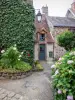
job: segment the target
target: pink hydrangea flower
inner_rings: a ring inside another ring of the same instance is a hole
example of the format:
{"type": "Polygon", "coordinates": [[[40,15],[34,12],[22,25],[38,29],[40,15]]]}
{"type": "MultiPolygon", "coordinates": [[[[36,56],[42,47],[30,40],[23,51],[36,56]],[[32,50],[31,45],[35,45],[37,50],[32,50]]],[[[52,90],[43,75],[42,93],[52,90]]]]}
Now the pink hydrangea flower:
{"type": "Polygon", "coordinates": [[[74,100],[73,97],[73,96],[68,95],[67,98],[67,100],[74,100]]]}
{"type": "Polygon", "coordinates": [[[61,59],[63,58],[59,58],[59,61],[63,60],[61,59]]]}
{"type": "Polygon", "coordinates": [[[58,94],[62,94],[62,92],[59,88],[58,93],[58,94]]]}

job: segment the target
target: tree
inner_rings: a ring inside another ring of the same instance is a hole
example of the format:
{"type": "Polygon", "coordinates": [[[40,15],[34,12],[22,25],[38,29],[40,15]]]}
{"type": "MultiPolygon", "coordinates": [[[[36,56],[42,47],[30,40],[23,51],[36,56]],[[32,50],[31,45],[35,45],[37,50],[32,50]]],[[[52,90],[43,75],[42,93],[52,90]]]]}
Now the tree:
{"type": "Polygon", "coordinates": [[[29,62],[31,64],[33,62],[34,56],[34,40],[33,38],[35,29],[34,25],[34,21],[35,17],[34,10],[32,6],[32,5],[26,3],[25,1],[21,0],[0,0],[0,47],[1,49],[5,48],[5,49],[15,44],[17,44],[17,46],[20,52],[21,50],[21,52],[24,51],[24,55],[23,59],[27,62],[29,62]],[[26,56],[27,54],[27,58],[26,56]]]}
{"type": "Polygon", "coordinates": [[[75,48],[75,33],[73,33],[69,31],[66,31],[62,33],[57,36],[58,45],[65,48],[65,49],[69,51],[70,50],[74,48],[75,48]]]}

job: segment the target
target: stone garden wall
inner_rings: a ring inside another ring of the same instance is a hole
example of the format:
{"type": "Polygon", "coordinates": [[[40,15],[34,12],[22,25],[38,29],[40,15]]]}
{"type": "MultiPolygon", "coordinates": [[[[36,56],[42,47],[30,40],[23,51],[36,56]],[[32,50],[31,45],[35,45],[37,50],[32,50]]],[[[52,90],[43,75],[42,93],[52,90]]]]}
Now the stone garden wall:
{"type": "Polygon", "coordinates": [[[27,71],[29,72],[17,72],[13,73],[7,72],[0,72],[0,80],[7,79],[12,79],[12,80],[25,78],[26,77],[32,74],[32,71],[27,71]]]}
{"type": "Polygon", "coordinates": [[[58,59],[60,57],[64,55],[66,51],[63,47],[60,47],[57,43],[57,35],[62,33],[63,32],[67,31],[68,29],[68,27],[55,27],[53,33],[52,34],[54,38],[55,42],[54,47],[54,58],[58,59]]]}

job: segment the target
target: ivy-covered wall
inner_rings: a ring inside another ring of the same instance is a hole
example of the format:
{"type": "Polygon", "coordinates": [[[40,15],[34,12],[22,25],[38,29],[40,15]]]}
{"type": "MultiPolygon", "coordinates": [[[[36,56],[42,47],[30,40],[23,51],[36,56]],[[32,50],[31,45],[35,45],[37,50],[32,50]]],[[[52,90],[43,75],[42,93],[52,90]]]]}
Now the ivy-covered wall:
{"type": "Polygon", "coordinates": [[[22,0],[0,0],[0,49],[5,49],[11,46],[12,45],[17,44],[19,51],[22,51],[20,52],[24,51],[24,54],[23,59],[27,62],[31,64],[32,64],[34,57],[34,40],[33,38],[35,29],[34,24],[34,17],[35,19],[34,8],[33,9],[32,5],[28,4],[22,0]]]}

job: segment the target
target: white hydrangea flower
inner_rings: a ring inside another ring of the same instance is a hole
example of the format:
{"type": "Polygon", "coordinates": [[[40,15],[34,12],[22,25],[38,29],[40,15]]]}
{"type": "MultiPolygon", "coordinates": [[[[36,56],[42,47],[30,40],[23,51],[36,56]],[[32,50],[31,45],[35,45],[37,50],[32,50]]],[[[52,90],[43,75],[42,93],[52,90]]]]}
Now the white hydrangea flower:
{"type": "Polygon", "coordinates": [[[59,70],[56,70],[55,73],[55,75],[59,74],[59,70]]]}
{"type": "Polygon", "coordinates": [[[21,52],[22,56],[24,52],[21,52]]]}
{"type": "Polygon", "coordinates": [[[74,52],[70,52],[69,55],[75,55],[75,50],[74,52]]]}
{"type": "Polygon", "coordinates": [[[16,47],[18,45],[15,44],[14,46],[16,47]]]}
{"type": "Polygon", "coordinates": [[[56,75],[52,75],[51,78],[53,79],[55,76],[56,75]]]}
{"type": "Polygon", "coordinates": [[[2,50],[1,53],[4,53],[5,51],[6,50],[2,50]]]}
{"type": "Polygon", "coordinates": [[[68,59],[67,64],[71,64],[75,61],[72,60],[69,60],[68,59]]]}
{"type": "Polygon", "coordinates": [[[13,50],[16,50],[16,47],[13,47],[13,50]]]}
{"type": "Polygon", "coordinates": [[[53,65],[52,64],[51,69],[55,68],[55,65],[53,65]]]}
{"type": "Polygon", "coordinates": [[[17,60],[20,61],[20,59],[17,60]]]}
{"type": "Polygon", "coordinates": [[[74,54],[75,56],[75,52],[74,50],[74,54]]]}
{"type": "Polygon", "coordinates": [[[23,56],[19,55],[19,59],[20,58],[23,56]]]}

